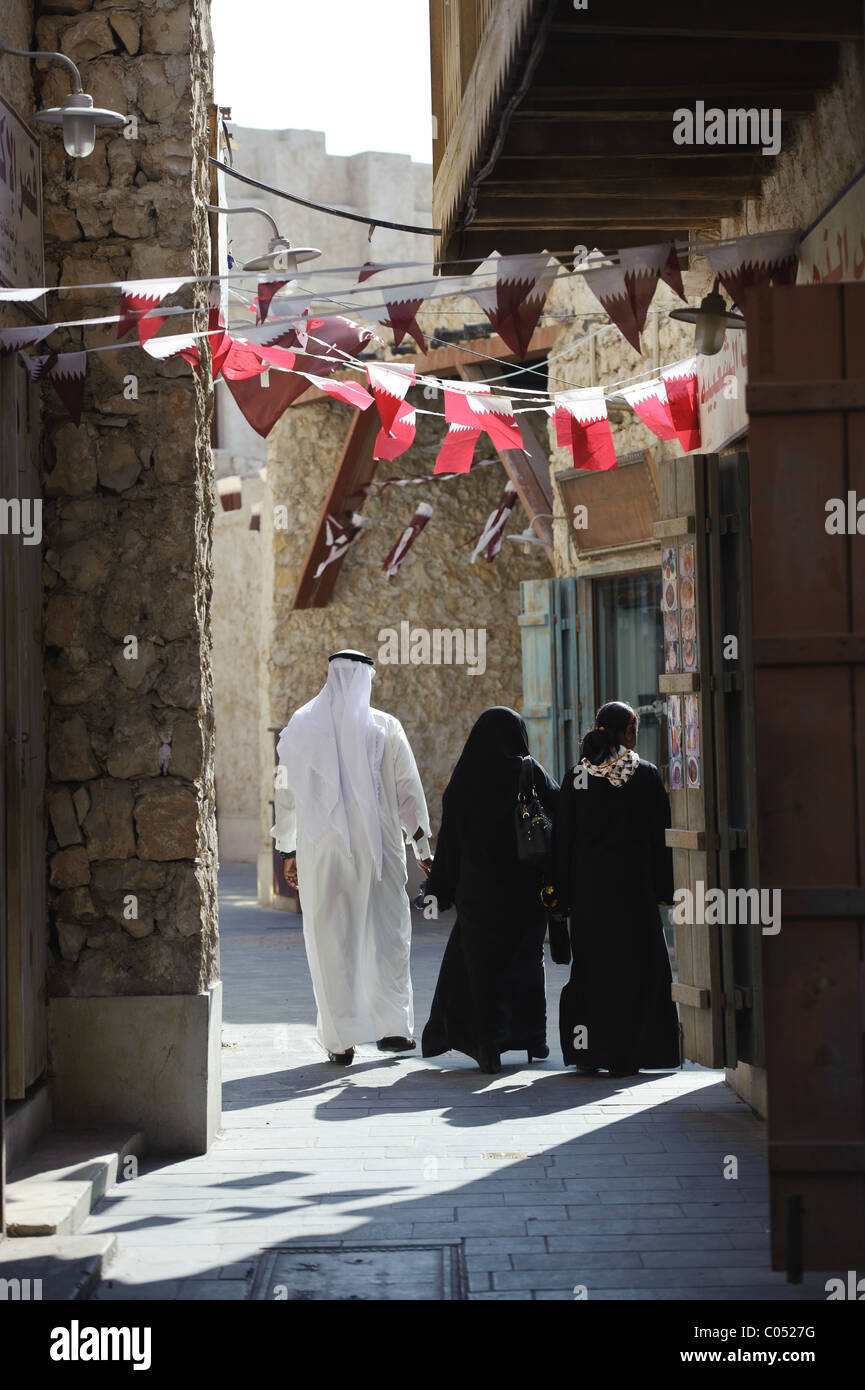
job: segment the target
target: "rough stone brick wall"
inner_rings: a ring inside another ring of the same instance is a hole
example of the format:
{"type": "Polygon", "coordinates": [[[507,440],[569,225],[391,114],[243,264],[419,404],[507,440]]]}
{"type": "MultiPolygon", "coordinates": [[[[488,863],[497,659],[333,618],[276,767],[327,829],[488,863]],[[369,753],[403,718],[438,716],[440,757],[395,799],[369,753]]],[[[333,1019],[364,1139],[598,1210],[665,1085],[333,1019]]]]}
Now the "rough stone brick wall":
{"type": "MultiPolygon", "coordinates": [[[[212,761],[212,680],[208,626],[211,588],[212,498],[209,397],[186,365],[156,364],[133,346],[89,355],[83,422],[75,428],[47,387],[44,395],[45,613],[52,964],[48,992],[59,995],[195,993],[207,986],[216,972],[215,843],[212,761]],[[161,775],[159,749],[170,744],[167,775],[161,775]],[[138,641],[137,657],[127,660],[131,637],[138,641]],[[129,915],[129,894],[137,897],[137,915],[129,915]],[[137,377],[137,395],[129,389],[128,374],[137,377]]],[[[209,270],[207,109],[211,96],[211,45],[206,0],[161,5],[154,0],[44,0],[34,33],[39,49],[62,50],[81,66],[83,85],[100,105],[138,116],[138,139],[126,140],[121,131],[99,135],[93,156],[71,161],[55,131],[43,137],[47,282],[69,285],[209,270]]],[[[65,319],[118,313],[118,292],[65,293],[49,300],[49,309],[65,319]]],[[[39,62],[35,81],[40,106],[60,104],[70,87],[63,68],[39,62]]],[[[60,350],[116,342],[116,325],[70,332],[60,350]]],[[[207,291],[187,288],[169,302],[202,303],[207,291]]]]}

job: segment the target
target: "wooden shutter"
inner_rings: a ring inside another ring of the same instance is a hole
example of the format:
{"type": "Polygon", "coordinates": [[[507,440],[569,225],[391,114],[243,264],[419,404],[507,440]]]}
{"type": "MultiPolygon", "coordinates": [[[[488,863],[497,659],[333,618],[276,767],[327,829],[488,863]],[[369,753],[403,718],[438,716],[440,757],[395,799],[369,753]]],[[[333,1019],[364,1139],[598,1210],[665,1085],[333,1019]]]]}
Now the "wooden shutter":
{"type": "Polygon", "coordinates": [[[522,715],[528,727],[531,753],[558,781],[576,760],[579,712],[577,583],[573,578],[523,581],[521,585],[522,612],[519,617],[522,651],[523,699],[522,715]]]}
{"type": "Polygon", "coordinates": [[[761,884],[782,891],[782,931],[763,938],[773,1266],[796,1274],[801,1269],[854,1269],[865,1264],[865,950],[865,535],[826,533],[828,499],[865,498],[865,285],[841,284],[760,289],[748,293],[750,450],[756,741],[761,884]]]}

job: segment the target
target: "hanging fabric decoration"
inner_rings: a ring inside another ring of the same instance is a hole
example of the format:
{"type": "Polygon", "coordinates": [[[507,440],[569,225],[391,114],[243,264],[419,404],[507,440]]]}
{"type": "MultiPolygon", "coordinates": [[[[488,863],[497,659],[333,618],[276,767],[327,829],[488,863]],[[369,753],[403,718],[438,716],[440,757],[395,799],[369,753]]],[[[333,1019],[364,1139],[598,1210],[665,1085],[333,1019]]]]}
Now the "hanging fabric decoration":
{"type": "Polygon", "coordinates": [[[729,244],[706,249],[703,254],[711,269],[718,275],[725,290],[735,305],[740,306],[745,289],[759,284],[792,284],[796,282],[799,260],[798,248],[801,235],[799,230],[744,236],[729,244]]]}
{"type": "Polygon", "coordinates": [[[418,506],[410,522],[388,554],[382,568],[389,579],[395,578],[398,571],[409,550],[434,513],[434,508],[430,504],[422,502],[418,506]]]}
{"type": "Polygon", "coordinates": [[[201,359],[196,334],[191,333],[183,335],[167,335],[160,338],[148,339],[142,346],[149,356],[157,360],[167,360],[174,356],[180,356],[192,365],[197,375],[201,377],[201,359]]]}
{"type": "Polygon", "coordinates": [[[327,549],[324,557],[315,571],[314,577],[316,581],[328,566],[336,560],[342,557],[349,546],[366,526],[370,524],[368,519],[353,511],[344,514],[342,520],[330,513],[325,514],[325,538],[327,549]]]}
{"type": "MultiPolygon", "coordinates": [[[[361,351],[374,335],[372,331],[338,315],[308,322],[306,328],[282,330],[275,338],[274,346],[283,347],[295,354],[294,370],[272,373],[266,387],[256,380],[231,378],[224,368],[230,391],[249,424],[261,437],[267,437],[283,413],[310,385],[301,373],[309,372],[319,376],[327,376],[361,351]]],[[[248,345],[254,348],[261,329],[251,329],[248,335],[248,345]]]]}
{"type": "Polygon", "coordinates": [[[662,377],[665,385],[672,421],[676,431],[676,435],[684,451],[689,452],[700,447],[701,439],[699,419],[697,376],[697,357],[693,356],[662,371],[662,377]]]}
{"type": "Polygon", "coordinates": [[[261,523],[262,503],[253,503],[250,510],[250,520],[248,530],[261,531],[261,523]]]}
{"type": "Polygon", "coordinates": [[[25,354],[21,354],[32,380],[37,383],[46,379],[50,380],[76,427],[80,425],[84,393],[87,358],[87,352],[52,354],[31,359],[25,354]]]}
{"type": "Polygon", "coordinates": [[[554,398],[554,420],[558,446],[570,448],[575,468],[602,470],[615,468],[617,463],[603,387],[588,387],[557,393],[554,398]]]}
{"type": "Polygon", "coordinates": [[[400,404],[404,402],[409,388],[415,383],[416,375],[414,366],[400,367],[370,362],[367,366],[368,381],[374,396],[383,429],[389,433],[397,414],[400,404]]]}
{"type": "Polygon", "coordinates": [[[654,435],[663,440],[671,440],[677,438],[677,431],[673,421],[665,384],[661,378],[655,378],[641,384],[621,389],[621,394],[640,419],[654,435]]]}
{"type": "Polygon", "coordinates": [[[472,291],[472,296],[489,320],[494,329],[520,361],[525,359],[531,338],[543,309],[551,286],[556,276],[556,265],[546,253],[532,255],[501,256],[496,263],[496,285],[491,288],[472,291]]]}
{"type": "Polygon", "coordinates": [[[267,319],[272,299],[285,285],[289,284],[290,280],[260,280],[258,284],[258,290],[256,298],[250,307],[255,310],[257,322],[264,323],[267,319]]]}
{"type": "MultiPolygon", "coordinates": [[[[325,394],[364,411],[373,405],[373,398],[360,383],[352,380],[333,380],[307,372],[300,373],[307,381],[325,394]]],[[[285,356],[294,356],[286,352],[285,356]]]]}
{"type": "Polygon", "coordinates": [[[218,378],[232,345],[232,338],[227,329],[221,301],[220,285],[211,286],[208,310],[208,337],[211,355],[211,375],[213,382],[218,378]]]}
{"type": "Polygon", "coordinates": [[[493,561],[501,549],[505,526],[517,501],[517,490],[510,481],[505,487],[497,506],[489,516],[475,546],[470,563],[474,563],[483,555],[488,562],[493,561]]]}
{"type": "Polygon", "coordinates": [[[53,332],[59,325],[53,323],[47,324],[8,328],[0,331],[0,353],[16,351],[36,345],[53,332]]]}
{"type": "MultiPolygon", "coordinates": [[[[245,381],[262,376],[267,370],[267,364],[263,359],[263,350],[241,339],[232,338],[227,352],[224,356],[221,365],[222,373],[231,390],[231,383],[245,381]]],[[[289,354],[294,365],[294,354],[289,354]]]]}
{"type": "Polygon", "coordinates": [[[242,506],[242,480],[240,475],[230,475],[217,480],[216,485],[218,497],[223,511],[241,510],[242,506]]]}
{"type": "Polygon", "coordinates": [[[451,424],[439,450],[434,470],[435,474],[446,473],[467,473],[470,469],[475,446],[482,432],[481,427],[472,427],[460,424],[451,424]]]}
{"type": "Polygon", "coordinates": [[[403,400],[400,404],[390,430],[380,429],[375,442],[372,459],[392,461],[406,451],[413,442],[416,434],[416,410],[403,400]]]}
{"type": "Polygon", "coordinates": [[[187,283],[185,279],[169,280],[160,279],[125,282],[121,287],[121,302],[117,333],[118,341],[134,325],[138,324],[139,340],[142,346],[156,334],[165,321],[165,317],[157,315],[150,317],[153,309],[168,295],[175,292],[187,283]]]}
{"type": "Polygon", "coordinates": [[[634,311],[633,302],[624,267],[618,266],[603,266],[582,272],[585,283],[615,325],[637,353],[641,353],[639,330],[634,311]]]}
{"type": "Polygon", "coordinates": [[[497,449],[523,449],[523,441],[513,411],[511,400],[504,396],[493,396],[488,387],[464,389],[448,386],[444,388],[445,418],[449,424],[461,425],[486,431],[497,449]]]}
{"type": "Polygon", "coordinates": [[[424,302],[422,297],[404,299],[392,297],[385,292],[384,298],[388,316],[379,321],[390,327],[393,333],[393,348],[399,347],[406,333],[410,334],[422,353],[426,353],[425,339],[416,319],[416,314],[424,302]]]}
{"type": "Polygon", "coordinates": [[[638,333],[642,333],[659,278],[663,279],[679,296],[682,300],[686,300],[675,246],[671,243],[620,249],[619,255],[620,266],[625,271],[625,280],[638,333]]]}

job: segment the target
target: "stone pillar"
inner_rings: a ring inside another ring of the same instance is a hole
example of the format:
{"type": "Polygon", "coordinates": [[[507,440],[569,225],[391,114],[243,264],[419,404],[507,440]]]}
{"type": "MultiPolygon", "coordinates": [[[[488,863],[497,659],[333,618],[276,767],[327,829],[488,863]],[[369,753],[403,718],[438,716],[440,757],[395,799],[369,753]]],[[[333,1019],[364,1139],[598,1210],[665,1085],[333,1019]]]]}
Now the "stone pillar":
{"type": "MultiPolygon", "coordinates": [[[[44,398],[45,594],[51,967],[48,979],[55,1119],[62,1124],[130,1123],[143,1131],[152,1150],[205,1151],[219,1117],[219,1015],[210,622],[213,503],[210,444],[211,393],[183,363],[153,363],[128,335],[129,348],[89,354],[82,424],[76,429],[47,388],[44,398]]],[[[68,285],[209,271],[207,107],[211,99],[211,44],[206,0],[162,4],[150,0],[47,0],[35,29],[39,49],[61,50],[80,65],[84,87],[99,104],[137,117],[137,138],[102,133],[90,158],[70,160],[53,130],[43,137],[47,282],[68,285]]],[[[56,295],[49,308],[65,319],[118,313],[117,290],[56,295]]],[[[64,69],[40,62],[36,89],[42,107],[61,103],[69,87],[64,69]]],[[[71,332],[63,349],[116,343],[116,324],[71,332]]],[[[183,289],[170,302],[191,305],[205,300],[208,287],[183,289]]],[[[176,332],[194,326],[191,316],[174,320],[176,332]]]]}

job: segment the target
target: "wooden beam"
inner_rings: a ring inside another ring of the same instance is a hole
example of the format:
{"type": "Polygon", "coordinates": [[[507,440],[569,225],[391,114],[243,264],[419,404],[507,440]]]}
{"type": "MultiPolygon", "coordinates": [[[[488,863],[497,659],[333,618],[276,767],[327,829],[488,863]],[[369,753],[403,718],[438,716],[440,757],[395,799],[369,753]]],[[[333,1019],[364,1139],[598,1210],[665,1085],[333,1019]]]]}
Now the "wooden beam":
{"type": "Polygon", "coordinates": [[[462,232],[453,234],[447,242],[443,253],[447,258],[464,260],[463,273],[467,273],[472,263],[479,264],[496,251],[503,255],[549,251],[567,257],[576,243],[608,251],[627,246],[637,246],[665,240],[688,241],[689,223],[684,223],[678,229],[664,228],[635,229],[598,226],[594,221],[568,231],[560,227],[534,226],[530,228],[473,231],[471,227],[462,232]]]}
{"type": "MultiPolygon", "coordinates": [[[[671,110],[668,127],[654,122],[641,125],[605,119],[579,124],[564,120],[536,122],[512,122],[502,156],[557,158],[564,155],[579,156],[581,160],[591,159],[616,160],[621,157],[644,158],[674,157],[677,150],[683,150],[683,157],[693,154],[695,146],[676,146],[673,140],[673,123],[671,110]]],[[[763,156],[767,175],[772,172],[774,156],[763,156]]],[[[704,147],[707,155],[711,147],[729,157],[730,146],[704,147]]],[[[755,152],[753,148],[742,147],[743,154],[751,155],[755,152]]]]}
{"type": "Polygon", "coordinates": [[[590,98],[594,88],[614,85],[619,88],[646,91],[671,85],[684,92],[690,91],[690,103],[701,98],[710,106],[716,82],[726,86],[734,79],[744,87],[765,85],[766,95],[760,106],[772,105],[769,99],[776,74],[781,85],[830,85],[838,71],[838,51],[837,46],[794,41],[785,42],[782,61],[777,39],[749,38],[747,42],[720,38],[709,40],[698,34],[671,40],[653,35],[636,41],[614,36],[593,36],[581,32],[549,42],[533,78],[533,91],[541,94],[546,87],[570,87],[578,73],[581,97],[590,98]]]}
{"type": "MultiPolygon", "coordinates": [[[[549,462],[532,427],[523,415],[519,423],[526,454],[519,450],[495,449],[502,462],[509,479],[513,484],[535,532],[542,541],[550,564],[554,564],[552,524],[548,514],[553,513],[553,499],[549,476],[549,462]]],[[[498,374],[495,364],[473,363],[460,367],[460,376],[466,381],[483,381],[498,374]]]]}
{"type": "Polygon", "coordinates": [[[677,226],[689,221],[698,222],[705,218],[734,217],[740,212],[740,200],[720,197],[707,190],[700,197],[684,199],[667,198],[664,188],[657,188],[655,197],[606,199],[601,195],[592,199],[565,197],[540,197],[530,186],[522,196],[510,196],[488,199],[482,195],[472,227],[529,225],[570,226],[583,220],[587,215],[608,225],[627,225],[632,226],[667,225],[672,217],[677,226]]]}
{"type": "Polygon", "coordinates": [[[376,409],[371,407],[364,412],[356,411],[350,425],[338,463],[307,552],[298,582],[293,603],[293,609],[323,607],[329,601],[345,556],[337,559],[326,568],[318,580],[314,578],[317,567],[326,554],[325,523],[328,514],[338,516],[344,511],[346,500],[371,479],[377,469],[372,454],[380,423],[376,409]]]}
{"type": "Polygon", "coordinates": [[[531,181],[559,185],[572,180],[587,180],[593,183],[626,182],[635,178],[650,178],[665,183],[669,180],[752,179],[759,186],[766,173],[766,158],[753,150],[703,146],[677,149],[657,158],[627,158],[617,152],[603,162],[588,168],[581,154],[540,155],[530,158],[502,155],[487,184],[524,184],[531,181]]]}
{"type": "Polygon", "coordinates": [[[661,181],[653,177],[600,177],[595,178],[569,179],[534,179],[528,187],[523,180],[493,181],[484,184],[483,197],[487,202],[518,196],[536,198],[542,203],[551,197],[565,201],[575,199],[598,201],[662,195],[677,201],[704,202],[717,198],[737,199],[760,196],[762,184],[757,176],[711,178],[707,175],[699,184],[692,178],[669,178],[661,181]]]}
{"type": "Polygon", "coordinates": [[[862,37],[863,32],[863,8],[860,0],[822,0],[819,5],[810,0],[787,0],[782,6],[756,5],[753,0],[727,0],[721,5],[683,7],[677,0],[654,0],[650,6],[643,0],[617,0],[615,7],[597,6],[575,13],[571,5],[563,4],[552,26],[551,36],[554,40],[570,35],[610,34],[620,39],[647,35],[652,38],[763,39],[780,45],[788,41],[833,42],[862,37]]]}

